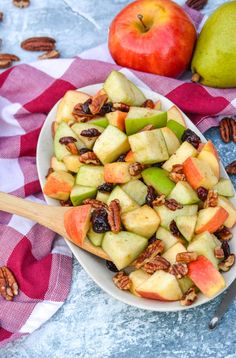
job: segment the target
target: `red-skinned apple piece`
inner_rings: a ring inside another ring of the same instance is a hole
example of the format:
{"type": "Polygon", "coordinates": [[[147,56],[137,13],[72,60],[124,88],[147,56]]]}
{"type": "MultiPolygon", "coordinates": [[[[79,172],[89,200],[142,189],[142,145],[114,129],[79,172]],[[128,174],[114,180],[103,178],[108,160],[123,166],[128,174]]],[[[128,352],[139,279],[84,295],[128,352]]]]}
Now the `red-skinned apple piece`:
{"type": "Polygon", "coordinates": [[[134,153],[130,150],[127,154],[125,158],[125,162],[131,163],[135,163],[134,153]]]}
{"type": "Polygon", "coordinates": [[[71,174],[64,171],[56,171],[52,173],[47,177],[43,190],[44,194],[48,195],[49,197],[54,198],[60,200],[66,200],[70,197],[70,193],[74,184],[74,178],[71,174]]]}
{"type": "Polygon", "coordinates": [[[209,298],[214,296],[222,290],[225,286],[225,282],[223,276],[219,272],[208,259],[204,256],[198,256],[197,260],[189,263],[188,266],[188,275],[194,283],[201,291],[205,295],[209,298]]]}
{"type": "Polygon", "coordinates": [[[219,157],[216,149],[214,145],[210,139],[206,144],[204,144],[198,156],[198,159],[205,161],[211,168],[216,177],[219,179],[220,175],[220,168],[219,157]]]}
{"type": "Polygon", "coordinates": [[[120,130],[124,131],[125,129],[125,119],[128,113],[117,110],[118,111],[111,112],[106,115],[107,120],[108,118],[109,124],[110,124],[114,126],[119,128],[120,130]]]}
{"type": "Polygon", "coordinates": [[[199,211],[196,226],[195,231],[197,234],[202,233],[206,231],[213,233],[222,226],[228,217],[229,215],[227,211],[221,207],[208,207],[210,208],[206,208],[199,211]]]}
{"type": "Polygon", "coordinates": [[[213,186],[217,184],[218,180],[211,168],[206,162],[197,158],[189,157],[184,161],[183,166],[184,173],[188,182],[195,190],[199,187],[201,186],[207,189],[211,189],[213,186]]]}
{"type": "Polygon", "coordinates": [[[180,75],[187,67],[191,59],[193,49],[196,39],[196,31],[192,22],[188,16],[180,6],[169,0],[138,0],[130,4],[121,11],[115,18],[110,26],[109,39],[109,48],[112,56],[117,63],[122,66],[131,68],[145,72],[149,72],[165,76],[176,77],[180,75]]]}
{"type": "Polygon", "coordinates": [[[129,182],[131,179],[131,177],[129,173],[129,163],[121,162],[113,162],[115,163],[111,163],[105,164],[104,169],[104,178],[105,182],[110,183],[123,184],[129,182]]]}

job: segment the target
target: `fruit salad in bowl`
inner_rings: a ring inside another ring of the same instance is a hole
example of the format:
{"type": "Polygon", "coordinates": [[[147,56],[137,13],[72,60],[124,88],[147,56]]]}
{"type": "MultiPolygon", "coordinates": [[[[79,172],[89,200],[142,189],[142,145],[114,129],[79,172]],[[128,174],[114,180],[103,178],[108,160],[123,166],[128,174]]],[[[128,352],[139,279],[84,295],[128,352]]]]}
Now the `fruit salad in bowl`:
{"type": "Polygon", "coordinates": [[[65,215],[65,225],[69,239],[68,243],[77,258],[97,283],[116,298],[138,307],[160,311],[184,309],[206,302],[220,293],[236,277],[234,250],[236,246],[232,240],[236,218],[234,189],[221,164],[213,143],[206,140],[191,122],[175,105],[161,95],[138,88],[120,72],[112,71],[104,83],[75,91],[68,91],[50,113],[40,135],[37,153],[37,163],[40,180],[46,200],[50,204],[76,207],[76,214],[65,215]],[[78,249],[88,242],[106,262],[78,249]]]}

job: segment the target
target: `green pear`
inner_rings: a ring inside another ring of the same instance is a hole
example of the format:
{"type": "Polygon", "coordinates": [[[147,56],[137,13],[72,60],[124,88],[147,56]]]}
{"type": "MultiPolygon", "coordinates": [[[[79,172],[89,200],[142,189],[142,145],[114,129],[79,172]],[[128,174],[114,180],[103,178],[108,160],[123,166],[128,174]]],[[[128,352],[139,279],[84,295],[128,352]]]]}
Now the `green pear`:
{"type": "Polygon", "coordinates": [[[207,86],[214,87],[225,88],[236,87],[236,73],[235,69],[236,57],[236,43],[235,39],[236,27],[236,1],[228,2],[219,7],[208,19],[204,25],[200,34],[198,40],[193,57],[191,67],[192,71],[194,74],[192,80],[197,82],[198,81],[207,86]]]}

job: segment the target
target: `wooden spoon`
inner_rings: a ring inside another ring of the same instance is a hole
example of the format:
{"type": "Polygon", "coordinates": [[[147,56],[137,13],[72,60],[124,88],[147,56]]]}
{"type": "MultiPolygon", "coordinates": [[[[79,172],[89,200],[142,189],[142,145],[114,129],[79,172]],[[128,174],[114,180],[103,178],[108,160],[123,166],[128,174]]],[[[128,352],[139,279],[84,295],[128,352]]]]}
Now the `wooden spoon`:
{"type": "MultiPolygon", "coordinates": [[[[19,215],[32,220],[52,230],[67,239],[72,241],[69,237],[64,226],[64,214],[69,210],[73,210],[73,208],[69,207],[50,206],[32,202],[6,193],[0,192],[0,210],[13,214],[19,215]]],[[[109,259],[108,255],[99,247],[95,247],[87,238],[81,248],[91,253],[104,259],[109,259]]]]}

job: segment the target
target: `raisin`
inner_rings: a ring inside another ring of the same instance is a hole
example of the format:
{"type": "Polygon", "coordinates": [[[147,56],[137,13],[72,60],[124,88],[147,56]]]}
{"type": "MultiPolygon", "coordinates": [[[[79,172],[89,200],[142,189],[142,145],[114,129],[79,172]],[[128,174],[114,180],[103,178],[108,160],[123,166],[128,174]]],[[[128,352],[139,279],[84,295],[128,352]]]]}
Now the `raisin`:
{"type": "Polygon", "coordinates": [[[112,112],[113,106],[114,105],[110,102],[106,103],[105,103],[100,110],[99,114],[101,115],[105,115],[107,113],[112,112]]]}
{"type": "Polygon", "coordinates": [[[101,185],[97,187],[98,191],[102,192],[106,192],[104,193],[108,192],[108,193],[112,191],[113,189],[113,184],[109,183],[104,183],[101,185]]]}
{"type": "Polygon", "coordinates": [[[127,154],[128,153],[123,153],[125,154],[122,154],[118,157],[116,161],[119,162],[125,162],[125,158],[127,154]]]}
{"type": "Polygon", "coordinates": [[[82,130],[80,134],[82,136],[90,138],[97,137],[101,135],[101,132],[99,131],[95,128],[91,128],[83,130],[82,130]]]}
{"type": "Polygon", "coordinates": [[[62,137],[59,139],[59,143],[62,144],[66,145],[70,143],[73,143],[77,141],[76,138],[75,138],[71,136],[66,136],[68,137],[62,137]]]}
{"type": "Polygon", "coordinates": [[[92,214],[92,224],[93,230],[97,233],[103,233],[109,231],[110,231],[110,226],[108,222],[108,216],[107,211],[103,208],[95,210],[94,210],[92,214]]]}
{"type": "Polygon", "coordinates": [[[155,163],[150,166],[155,167],[161,168],[162,166],[165,162],[163,161],[164,162],[155,163]]]}
{"type": "Polygon", "coordinates": [[[193,145],[196,149],[197,149],[199,145],[201,142],[201,141],[200,137],[195,134],[191,129],[186,129],[183,134],[181,138],[181,139],[183,142],[186,141],[193,145]]]}
{"type": "Polygon", "coordinates": [[[222,250],[223,249],[224,253],[224,257],[226,260],[229,256],[231,252],[230,251],[230,247],[227,241],[223,241],[221,245],[222,250]]]}
{"type": "Polygon", "coordinates": [[[81,107],[82,111],[86,114],[91,114],[91,112],[89,106],[92,102],[92,99],[88,99],[85,103],[81,104],[81,107]]]}
{"type": "Polygon", "coordinates": [[[88,152],[89,152],[93,151],[87,148],[82,148],[80,149],[79,150],[79,154],[82,155],[88,152]]]}
{"type": "Polygon", "coordinates": [[[153,202],[157,197],[155,190],[152,186],[148,186],[147,188],[146,203],[148,205],[152,207],[152,204],[153,202]]]}
{"type": "Polygon", "coordinates": [[[115,265],[112,261],[106,260],[106,265],[109,270],[113,272],[119,272],[119,271],[115,265]]]}
{"type": "Polygon", "coordinates": [[[169,228],[171,232],[174,236],[181,237],[181,234],[176,224],[175,220],[172,220],[169,226],[169,228]]]}
{"type": "Polygon", "coordinates": [[[208,194],[208,190],[203,187],[198,187],[196,191],[199,199],[203,201],[205,201],[207,198],[208,194]]]}
{"type": "Polygon", "coordinates": [[[150,239],[149,237],[148,244],[149,245],[153,243],[157,240],[155,233],[150,239]]]}

